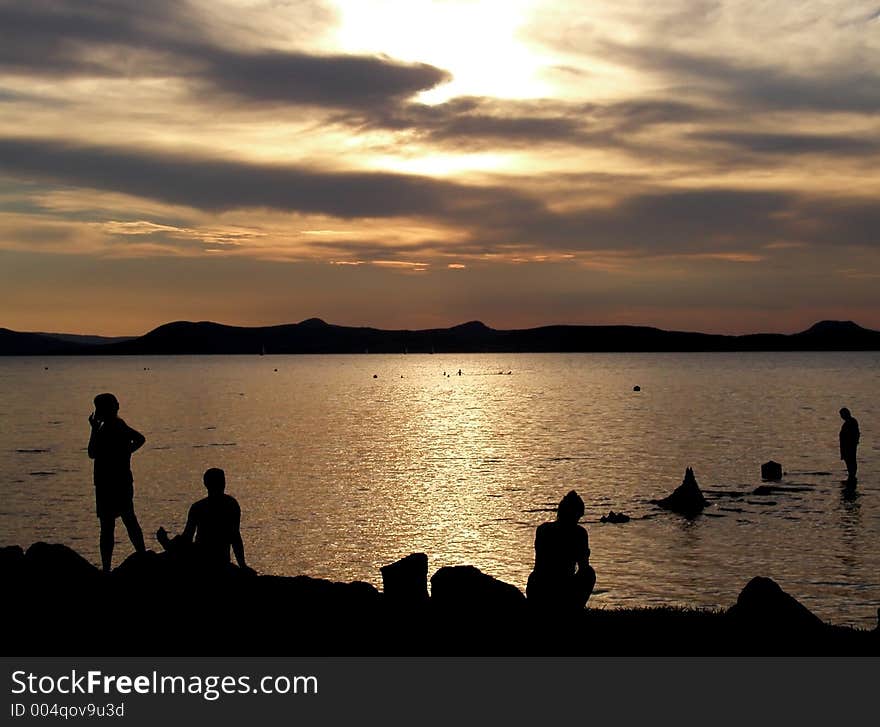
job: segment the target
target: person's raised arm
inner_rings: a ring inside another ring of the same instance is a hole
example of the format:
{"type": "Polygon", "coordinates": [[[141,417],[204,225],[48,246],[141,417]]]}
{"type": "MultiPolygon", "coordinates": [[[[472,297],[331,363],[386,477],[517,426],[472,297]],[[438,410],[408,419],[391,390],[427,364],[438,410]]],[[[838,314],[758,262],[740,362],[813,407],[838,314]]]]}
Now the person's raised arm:
{"type": "Polygon", "coordinates": [[[96,420],[94,413],[89,415],[88,420],[91,428],[89,441],[88,444],[88,454],[89,458],[94,459],[96,458],[98,451],[98,441],[97,434],[101,427],[101,423],[97,418],[96,420]]]}
{"type": "Polygon", "coordinates": [[[129,426],[130,451],[133,453],[143,446],[146,441],[145,437],[139,432],[130,427],[129,426]]]}

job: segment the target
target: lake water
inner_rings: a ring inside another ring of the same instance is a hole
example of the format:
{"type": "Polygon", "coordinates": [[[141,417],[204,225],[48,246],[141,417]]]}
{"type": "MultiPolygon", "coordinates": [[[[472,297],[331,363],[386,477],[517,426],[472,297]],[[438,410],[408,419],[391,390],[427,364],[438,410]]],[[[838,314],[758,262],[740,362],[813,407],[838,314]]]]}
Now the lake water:
{"type": "MultiPolygon", "coordinates": [[[[137,511],[151,548],[158,525],[179,532],[190,503],[204,495],[200,474],[210,466],[222,467],[243,511],[243,535],[249,563],[262,572],[381,582],[379,567],[417,550],[429,554],[431,572],[443,565],[472,564],[523,589],[533,562],[534,527],[549,518],[562,494],[574,488],[584,497],[597,585],[592,607],[651,605],[730,606],[749,577],[769,575],[819,615],[835,623],[873,627],[880,598],[880,353],[751,353],[747,354],[580,354],[296,356],[0,359],[0,540],[5,544],[62,541],[99,563],[90,460],[85,453],[93,395],[110,390],[120,398],[122,418],[147,436],[147,445],[133,457],[137,511]],[[862,427],[859,486],[855,498],[844,495],[837,446],[840,406],[850,407],[862,427]],[[690,465],[713,506],[691,522],[648,503],[678,485],[690,465]],[[784,464],[788,490],[768,496],[744,495],[760,485],[760,464],[772,458],[784,464]],[[629,513],[633,521],[616,526],[597,522],[610,509],[629,513]]],[[[120,522],[114,564],[132,552],[120,522]]]]}

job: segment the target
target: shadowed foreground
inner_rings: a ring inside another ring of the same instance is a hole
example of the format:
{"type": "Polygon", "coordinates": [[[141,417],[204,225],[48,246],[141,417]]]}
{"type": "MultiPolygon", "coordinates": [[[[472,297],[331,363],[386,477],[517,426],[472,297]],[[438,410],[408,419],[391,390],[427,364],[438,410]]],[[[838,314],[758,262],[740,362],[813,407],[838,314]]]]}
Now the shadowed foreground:
{"type": "Polygon", "coordinates": [[[743,589],[736,604],[724,611],[665,608],[635,609],[589,609],[561,615],[536,612],[517,588],[486,575],[470,565],[439,569],[431,578],[431,597],[427,591],[427,557],[418,553],[383,568],[384,592],[365,582],[339,583],[304,576],[288,577],[250,574],[233,566],[208,573],[201,564],[165,553],[134,554],[107,576],[67,546],[36,543],[25,552],[16,545],[0,549],[0,575],[5,588],[4,640],[8,652],[40,656],[81,652],[111,655],[413,655],[472,654],[495,655],[664,655],[792,654],[880,655],[880,630],[867,631],[826,624],[769,579],[756,577],[743,589]]]}

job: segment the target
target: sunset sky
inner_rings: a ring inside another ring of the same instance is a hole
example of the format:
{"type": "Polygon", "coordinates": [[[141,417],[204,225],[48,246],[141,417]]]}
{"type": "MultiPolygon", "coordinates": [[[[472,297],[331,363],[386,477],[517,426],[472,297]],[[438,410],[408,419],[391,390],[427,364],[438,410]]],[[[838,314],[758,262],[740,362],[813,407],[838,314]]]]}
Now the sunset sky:
{"type": "Polygon", "coordinates": [[[292,322],[315,316],[338,324],[425,328],[479,319],[498,329],[558,323],[635,323],[716,332],[796,331],[822,318],[850,319],[880,329],[880,2],[833,0],[778,1],[510,0],[101,0],[82,2],[0,0],[0,326],[17,329],[136,335],[169,320],[214,320],[243,326],[292,322]]]}

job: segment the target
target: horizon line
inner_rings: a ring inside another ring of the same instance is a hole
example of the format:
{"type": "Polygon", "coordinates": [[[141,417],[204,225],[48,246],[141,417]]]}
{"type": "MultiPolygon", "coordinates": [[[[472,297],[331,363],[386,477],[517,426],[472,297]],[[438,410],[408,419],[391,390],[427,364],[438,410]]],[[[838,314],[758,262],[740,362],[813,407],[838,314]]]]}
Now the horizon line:
{"type": "Polygon", "coordinates": [[[520,327],[496,328],[478,319],[472,319],[444,326],[416,327],[396,327],[386,328],[369,324],[345,324],[331,323],[318,316],[311,316],[301,320],[276,323],[246,325],[226,323],[215,320],[199,320],[177,319],[158,324],[140,334],[112,334],[84,333],[64,331],[28,331],[5,328],[10,332],[49,336],[73,336],[91,338],[122,339],[134,339],[142,337],[165,326],[177,324],[212,324],[232,328],[248,329],[271,328],[286,326],[301,325],[308,322],[319,322],[325,325],[341,328],[359,328],[383,331],[412,331],[447,330],[468,325],[478,324],[495,331],[523,331],[557,327],[630,328],[646,328],[665,332],[727,337],[739,337],[761,335],[780,335],[787,336],[805,332],[820,324],[826,323],[856,326],[864,330],[873,331],[878,329],[867,328],[852,320],[824,318],[815,321],[804,328],[788,332],[776,331],[754,331],[746,333],[722,333],[688,329],[666,328],[655,325],[638,323],[544,323],[539,325],[520,327]]]}

